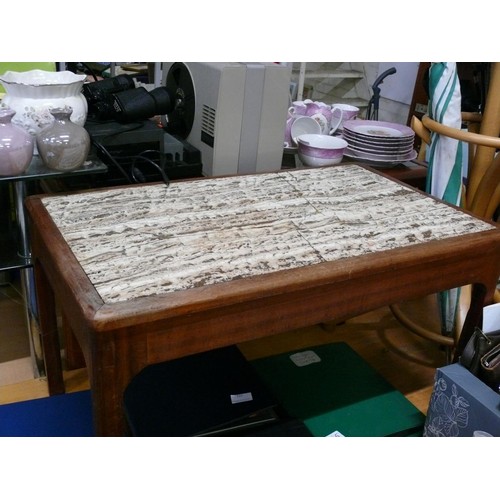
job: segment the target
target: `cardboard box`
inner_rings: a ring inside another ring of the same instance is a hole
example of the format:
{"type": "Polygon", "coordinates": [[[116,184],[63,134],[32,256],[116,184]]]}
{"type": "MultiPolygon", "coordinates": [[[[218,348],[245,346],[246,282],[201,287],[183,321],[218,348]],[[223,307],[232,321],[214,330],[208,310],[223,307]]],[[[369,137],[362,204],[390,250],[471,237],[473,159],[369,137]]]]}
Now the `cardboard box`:
{"type": "Polygon", "coordinates": [[[469,437],[485,435],[500,436],[500,395],[490,388],[461,365],[457,363],[436,370],[435,382],[429,405],[424,431],[424,436],[433,437],[469,437]]]}
{"type": "Polygon", "coordinates": [[[384,436],[422,436],[425,417],[415,406],[382,377],[353,350],[345,343],[339,342],[310,348],[297,352],[291,352],[254,360],[252,363],[262,379],[274,394],[282,407],[291,417],[302,420],[313,436],[379,437],[384,436]]]}

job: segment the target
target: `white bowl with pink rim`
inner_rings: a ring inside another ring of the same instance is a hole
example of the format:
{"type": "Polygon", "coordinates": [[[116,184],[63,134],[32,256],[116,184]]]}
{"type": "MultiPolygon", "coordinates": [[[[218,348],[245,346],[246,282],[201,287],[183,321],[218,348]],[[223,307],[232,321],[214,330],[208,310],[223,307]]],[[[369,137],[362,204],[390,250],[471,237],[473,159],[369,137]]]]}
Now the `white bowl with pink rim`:
{"type": "Polygon", "coordinates": [[[335,165],[341,162],[344,154],[348,145],[347,141],[339,137],[321,134],[305,134],[297,137],[298,149],[298,154],[299,158],[304,165],[310,167],[317,167],[335,165]]]}

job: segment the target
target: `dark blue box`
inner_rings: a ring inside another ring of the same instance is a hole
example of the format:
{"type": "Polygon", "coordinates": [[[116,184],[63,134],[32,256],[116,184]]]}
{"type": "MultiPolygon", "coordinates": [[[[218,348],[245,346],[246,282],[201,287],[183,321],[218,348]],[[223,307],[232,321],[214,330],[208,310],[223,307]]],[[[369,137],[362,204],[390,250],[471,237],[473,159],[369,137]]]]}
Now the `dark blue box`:
{"type": "Polygon", "coordinates": [[[470,437],[482,435],[500,436],[500,395],[494,391],[461,365],[457,363],[438,369],[436,372],[434,388],[431,396],[424,429],[424,436],[431,437],[470,437]]]}

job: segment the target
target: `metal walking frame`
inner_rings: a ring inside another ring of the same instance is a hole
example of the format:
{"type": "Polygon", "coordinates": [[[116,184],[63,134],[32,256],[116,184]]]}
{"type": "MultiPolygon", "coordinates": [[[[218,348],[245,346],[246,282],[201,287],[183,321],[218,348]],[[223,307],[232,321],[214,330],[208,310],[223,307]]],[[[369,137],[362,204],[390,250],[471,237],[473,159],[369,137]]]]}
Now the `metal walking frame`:
{"type": "Polygon", "coordinates": [[[380,95],[380,85],[386,77],[393,74],[397,71],[395,67],[391,67],[380,75],[377,78],[373,84],[372,87],[373,94],[369,101],[367,110],[366,115],[366,120],[378,120],[378,116],[380,95]]]}

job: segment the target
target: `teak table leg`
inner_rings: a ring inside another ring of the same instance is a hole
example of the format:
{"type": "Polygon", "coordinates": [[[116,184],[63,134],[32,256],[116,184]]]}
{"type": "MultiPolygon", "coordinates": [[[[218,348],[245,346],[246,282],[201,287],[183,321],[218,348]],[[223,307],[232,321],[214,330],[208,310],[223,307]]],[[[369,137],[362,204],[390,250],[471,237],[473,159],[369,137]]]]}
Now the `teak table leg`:
{"type": "Polygon", "coordinates": [[[86,366],[82,351],[65,315],[63,311],[62,316],[62,330],[65,346],[65,365],[67,370],[73,370],[82,368],[86,366]]]}
{"type": "Polygon", "coordinates": [[[47,279],[46,273],[38,261],[34,268],[34,273],[38,299],[39,317],[41,332],[41,339],[44,356],[49,395],[61,394],[65,392],[65,388],[63,375],[59,339],[58,335],[57,320],[54,293],[47,279]]]}

